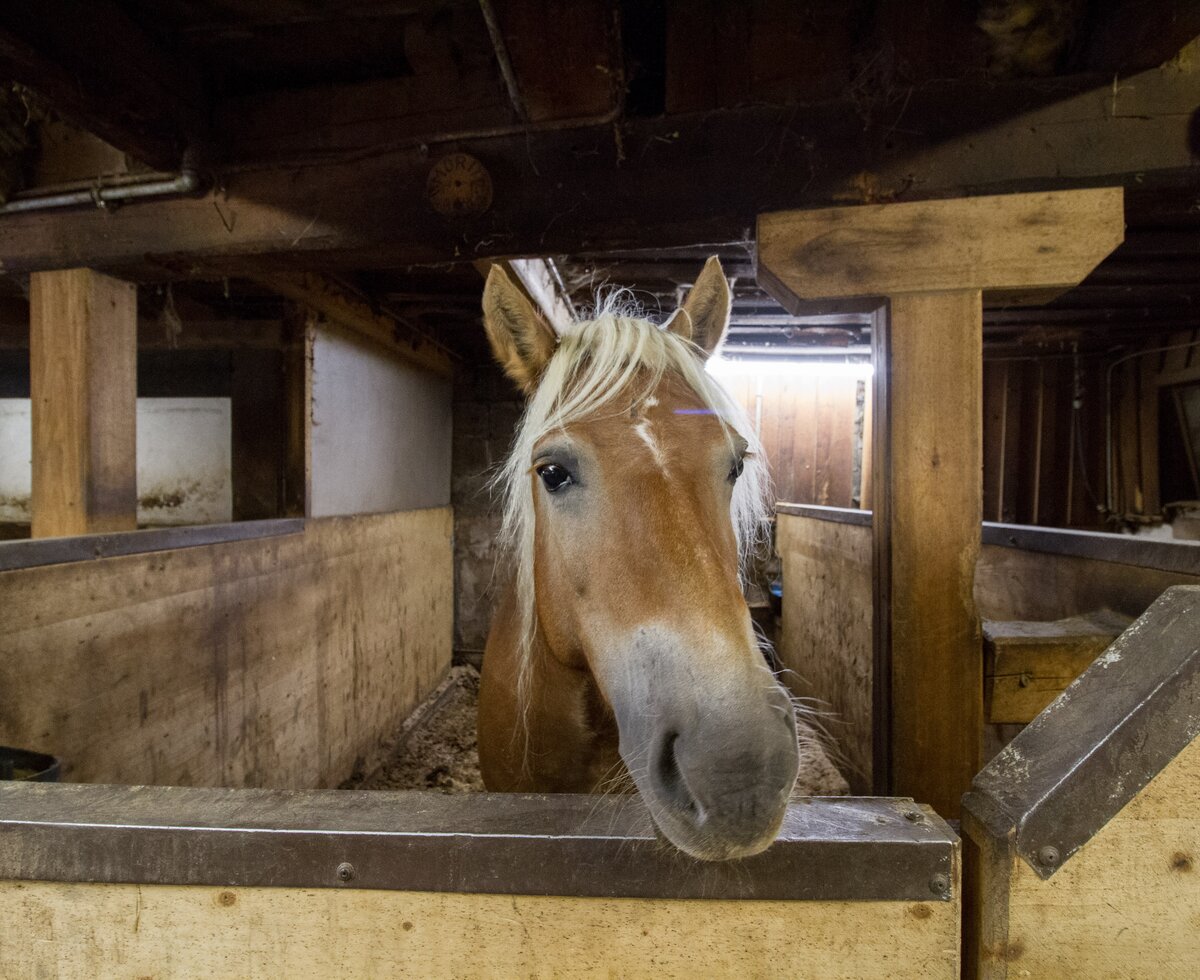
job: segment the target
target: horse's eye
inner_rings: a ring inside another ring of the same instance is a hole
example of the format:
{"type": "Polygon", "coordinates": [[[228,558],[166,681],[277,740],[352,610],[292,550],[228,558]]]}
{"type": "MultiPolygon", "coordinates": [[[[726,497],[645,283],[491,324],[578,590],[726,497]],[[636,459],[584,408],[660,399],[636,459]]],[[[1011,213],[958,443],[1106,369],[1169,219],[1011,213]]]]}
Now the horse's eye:
{"type": "Polygon", "coordinates": [[[537,467],[536,471],[549,493],[557,492],[574,481],[571,475],[564,467],[553,463],[547,463],[537,467]]]}
{"type": "Polygon", "coordinates": [[[735,482],[742,474],[744,470],[744,457],[739,457],[730,470],[728,478],[731,483],[735,482]]]}

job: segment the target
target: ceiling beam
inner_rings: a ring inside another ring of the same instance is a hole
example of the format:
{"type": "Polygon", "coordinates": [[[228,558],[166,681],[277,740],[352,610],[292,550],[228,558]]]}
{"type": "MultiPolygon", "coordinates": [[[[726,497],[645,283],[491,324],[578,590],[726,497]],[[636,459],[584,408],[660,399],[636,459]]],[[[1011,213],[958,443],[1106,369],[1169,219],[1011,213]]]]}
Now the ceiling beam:
{"type": "Polygon", "coordinates": [[[322,315],[331,324],[370,341],[410,364],[444,377],[452,375],[453,363],[449,352],[422,332],[377,309],[347,286],[332,278],[312,273],[281,273],[252,275],[254,281],[322,315]]]}
{"type": "Polygon", "coordinates": [[[185,275],[190,264],[221,265],[235,275],[248,259],[282,268],[389,268],[421,262],[466,261],[497,255],[537,255],[749,241],[757,213],[768,210],[1109,184],[1145,185],[1194,177],[1191,117],[1200,96],[1200,65],[1147,72],[1123,82],[1114,97],[1111,79],[933,83],[913,90],[906,102],[876,107],[865,131],[858,107],[845,104],[747,108],[573,129],[554,129],[457,142],[454,149],[481,160],[495,187],[490,208],[480,215],[439,215],[425,196],[430,167],[446,152],[435,146],[380,151],[337,162],[230,173],[219,190],[199,198],[127,206],[112,214],[85,211],[8,216],[0,221],[0,261],[4,270],[23,271],[86,264],[130,273],[166,265],[185,275]]]}
{"type": "Polygon", "coordinates": [[[184,149],[205,137],[207,108],[197,76],[188,70],[177,54],[164,51],[110,0],[13,0],[0,5],[0,78],[10,79],[34,91],[58,113],[134,158],[160,170],[178,170],[184,149]]]}

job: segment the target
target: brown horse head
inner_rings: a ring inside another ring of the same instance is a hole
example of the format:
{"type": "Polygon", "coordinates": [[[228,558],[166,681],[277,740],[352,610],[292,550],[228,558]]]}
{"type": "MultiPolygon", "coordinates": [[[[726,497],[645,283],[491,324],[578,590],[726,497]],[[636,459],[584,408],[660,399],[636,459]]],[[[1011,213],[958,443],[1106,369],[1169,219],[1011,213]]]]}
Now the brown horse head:
{"type": "Polygon", "coordinates": [[[738,559],[760,532],[767,502],[764,460],[744,414],[704,370],[704,360],[718,347],[727,328],[731,297],[720,264],[711,258],[683,306],[666,327],[604,311],[557,336],[503,272],[493,267],[484,295],[485,323],[494,351],[507,372],[525,391],[529,401],[502,481],[506,496],[505,523],[516,567],[514,595],[494,625],[485,659],[480,721],[481,762],[490,789],[596,789],[597,765],[617,751],[661,832],[683,851],[706,860],[745,856],[765,849],[777,835],[798,770],[797,736],[791,700],[764,663],[741,589],[738,559]],[[521,725],[526,730],[519,759],[504,747],[521,725]]]}

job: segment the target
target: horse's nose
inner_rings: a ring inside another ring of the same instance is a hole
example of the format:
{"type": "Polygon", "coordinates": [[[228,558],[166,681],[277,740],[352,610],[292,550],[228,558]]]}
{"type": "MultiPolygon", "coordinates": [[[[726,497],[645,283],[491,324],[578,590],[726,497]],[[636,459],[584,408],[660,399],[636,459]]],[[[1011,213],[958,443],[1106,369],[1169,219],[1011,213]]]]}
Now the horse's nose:
{"type": "MultiPolygon", "coordinates": [[[[658,800],[670,814],[668,822],[699,843],[705,857],[743,856],[764,849],[773,840],[796,778],[798,762],[794,715],[785,694],[772,692],[758,711],[742,712],[731,718],[728,712],[699,713],[688,727],[666,728],[657,736],[651,753],[649,773],[658,800]]],[[[663,825],[663,830],[674,839],[670,826],[663,825]]]]}

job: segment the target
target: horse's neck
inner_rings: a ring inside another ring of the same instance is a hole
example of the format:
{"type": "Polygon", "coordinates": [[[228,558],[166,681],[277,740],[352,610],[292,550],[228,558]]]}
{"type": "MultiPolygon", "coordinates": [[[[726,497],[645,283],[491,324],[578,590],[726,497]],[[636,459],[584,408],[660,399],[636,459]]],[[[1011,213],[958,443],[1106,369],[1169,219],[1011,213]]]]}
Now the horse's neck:
{"type": "Polygon", "coordinates": [[[527,670],[525,690],[521,690],[522,656],[519,619],[514,598],[510,593],[499,604],[485,654],[479,720],[481,759],[486,783],[490,789],[556,792],[591,792],[618,766],[616,726],[591,673],[569,667],[554,656],[536,622],[527,670]]]}

